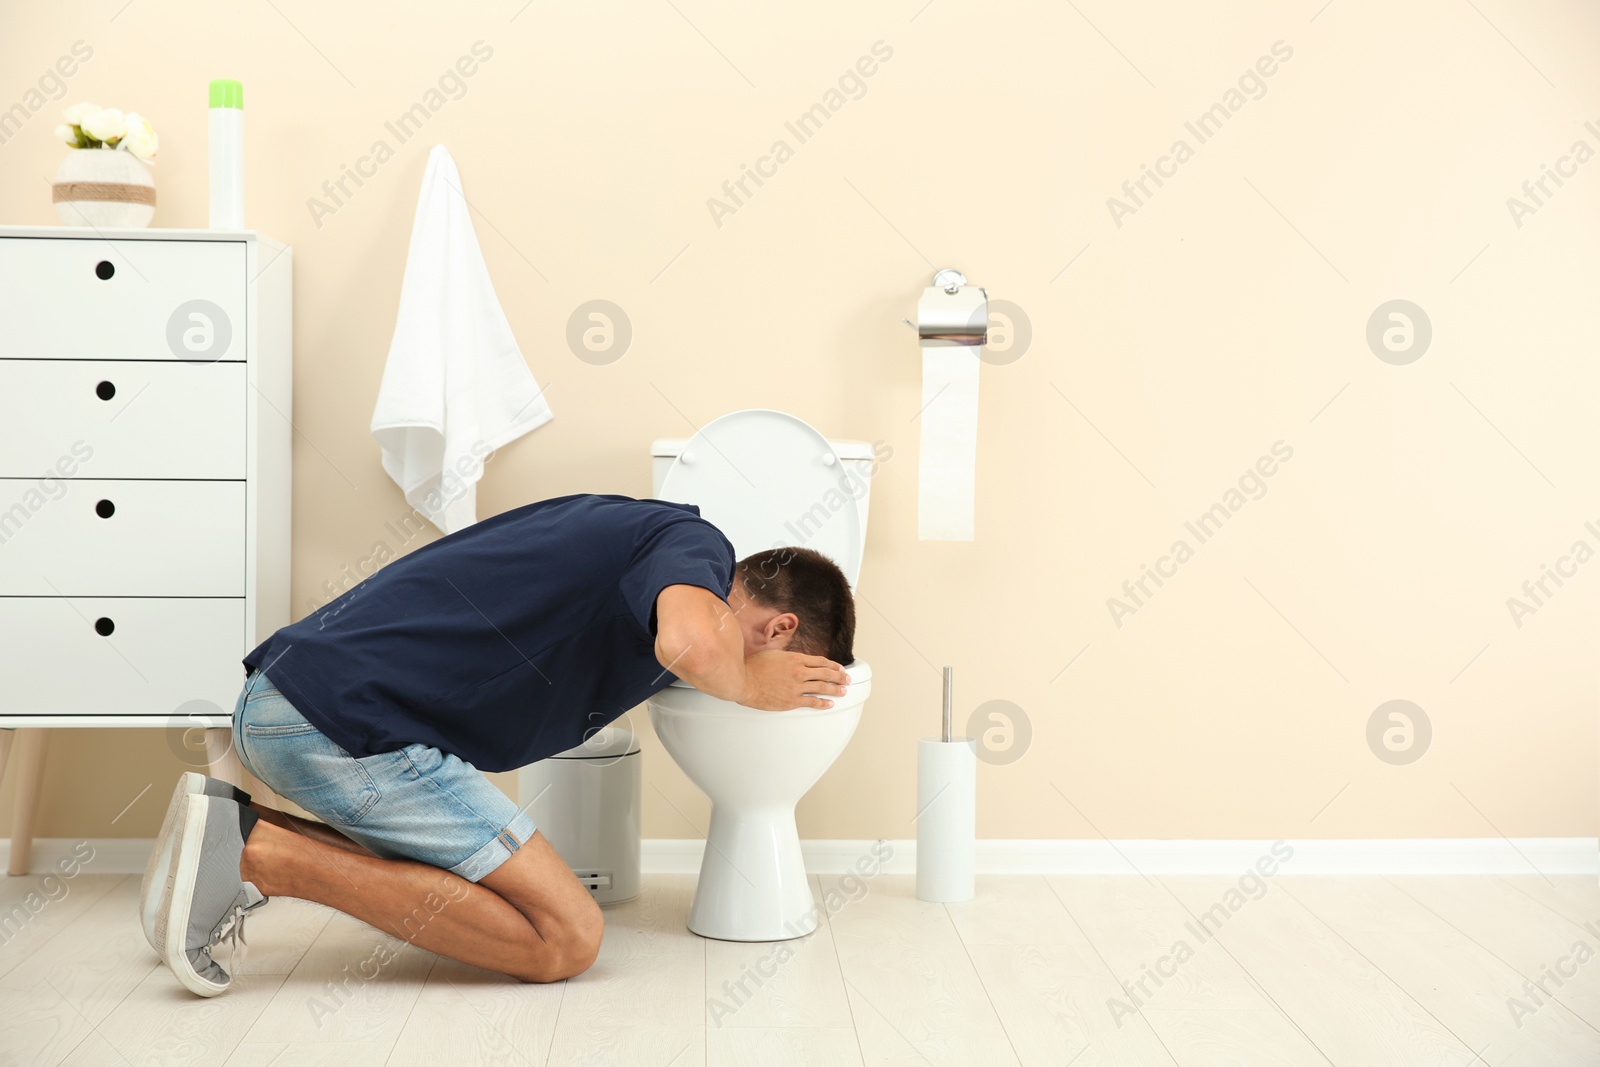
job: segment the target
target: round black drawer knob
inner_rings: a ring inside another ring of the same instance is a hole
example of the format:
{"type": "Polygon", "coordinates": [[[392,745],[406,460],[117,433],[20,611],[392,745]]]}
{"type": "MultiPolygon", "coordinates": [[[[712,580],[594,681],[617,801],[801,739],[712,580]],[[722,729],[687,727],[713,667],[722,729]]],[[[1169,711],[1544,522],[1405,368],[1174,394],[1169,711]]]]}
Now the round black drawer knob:
{"type": "Polygon", "coordinates": [[[102,617],[95,620],[94,627],[97,633],[101,636],[109,636],[113,633],[115,626],[112,620],[108,617],[102,617]]]}
{"type": "Polygon", "coordinates": [[[115,270],[114,265],[109,261],[100,261],[95,268],[95,272],[97,277],[102,280],[108,280],[113,277],[115,270]]]}
{"type": "Polygon", "coordinates": [[[103,519],[109,519],[115,512],[115,505],[108,499],[101,499],[95,506],[96,514],[103,519]]]}
{"type": "Polygon", "coordinates": [[[100,381],[96,387],[96,394],[102,401],[110,401],[116,394],[116,387],[111,381],[100,381]]]}

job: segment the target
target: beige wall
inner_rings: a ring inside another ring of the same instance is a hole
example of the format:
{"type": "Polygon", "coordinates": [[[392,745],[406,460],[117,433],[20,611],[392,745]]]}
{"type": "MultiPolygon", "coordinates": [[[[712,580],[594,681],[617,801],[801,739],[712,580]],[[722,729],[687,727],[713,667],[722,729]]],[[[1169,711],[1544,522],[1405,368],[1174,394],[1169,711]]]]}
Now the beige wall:
{"type": "MultiPolygon", "coordinates": [[[[78,39],[95,49],[64,93],[0,147],[0,196],[6,223],[53,223],[46,182],[63,152],[50,139],[60,107],[82,98],[148,113],[160,132],[158,226],[206,224],[206,81],[238,76],[247,93],[248,223],[296,247],[294,603],[301,616],[407,512],[366,431],[391,330],[412,212],[428,148],[442,142],[455,154],[498,294],[558,417],[494,458],[480,496],[480,515],[569,491],[650,492],[647,444],[743,406],[783,407],[833,435],[887,441],[895,450],[875,486],[858,647],[875,666],[875,694],[852,746],[800,807],[805,837],[913,836],[916,739],[937,724],[940,664],[957,665],[960,711],[1000,698],[1026,710],[1034,741],[1017,763],[981,768],[979,828],[983,837],[1316,837],[1590,835],[1596,833],[1595,622],[1600,562],[1586,564],[1518,627],[1506,601],[1580,539],[1600,549],[1594,418],[1600,376],[1593,330],[1600,161],[1586,163],[1518,226],[1506,201],[1581,140],[1600,150],[1600,74],[1592,60],[1600,14],[1580,3],[1451,2],[1169,5],[1145,15],[1113,3],[588,4],[431,5],[420,15],[377,4],[222,5],[137,0],[117,14],[118,3],[7,5],[0,24],[0,106],[9,106],[78,39]],[[983,368],[976,542],[940,545],[915,538],[918,354],[902,322],[934,268],[951,264],[1026,312],[1034,340],[1017,362],[983,368]],[[617,364],[588,366],[563,341],[571,310],[597,296],[626,308],[636,339],[617,364]],[[1365,724],[1379,703],[1400,697],[1425,708],[1435,735],[1423,760],[1393,767],[1368,750],[1365,724]],[[1406,367],[1379,361],[1363,336],[1374,308],[1396,297],[1420,304],[1433,323],[1432,347],[1406,367]],[[798,145],[785,128],[881,39],[894,53],[812,141],[798,145]],[[481,39],[494,53],[405,145],[384,128],[481,39]],[[1208,544],[1184,530],[1280,440],[1294,452],[1208,544]],[[1206,144],[1185,129],[1280,40],[1294,51],[1206,144]],[[794,157],[719,227],[706,202],[781,137],[794,157]],[[1183,537],[1195,554],[1119,628],[1106,602],[1183,537]],[[1106,202],[1181,137],[1195,152],[1119,226],[1106,202]],[[307,201],[383,139],[396,151],[336,212],[315,220],[307,201]]],[[[158,731],[57,733],[41,822],[50,835],[152,835],[177,760],[158,731]],[[114,824],[118,810],[152,780],[160,784],[114,824]]],[[[705,826],[706,802],[647,735],[646,834],[688,838],[705,826]]]]}

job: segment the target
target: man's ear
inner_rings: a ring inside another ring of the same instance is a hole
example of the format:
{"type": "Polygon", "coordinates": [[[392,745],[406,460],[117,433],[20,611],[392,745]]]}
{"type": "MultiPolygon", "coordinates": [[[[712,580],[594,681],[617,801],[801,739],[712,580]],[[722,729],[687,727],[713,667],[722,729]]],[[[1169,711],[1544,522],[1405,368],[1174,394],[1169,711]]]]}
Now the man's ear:
{"type": "Polygon", "coordinates": [[[798,629],[799,623],[798,617],[793,613],[780,613],[768,620],[763,630],[768,642],[772,647],[780,649],[786,648],[793,639],[798,629]]]}

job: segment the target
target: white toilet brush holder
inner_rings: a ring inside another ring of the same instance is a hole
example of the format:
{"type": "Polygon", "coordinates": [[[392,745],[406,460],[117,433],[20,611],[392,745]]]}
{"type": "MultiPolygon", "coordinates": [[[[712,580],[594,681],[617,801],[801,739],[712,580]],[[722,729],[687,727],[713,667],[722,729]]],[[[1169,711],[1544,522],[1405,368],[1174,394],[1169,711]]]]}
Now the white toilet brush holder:
{"type": "Polygon", "coordinates": [[[952,668],[944,668],[944,711],[941,737],[919,739],[916,877],[916,895],[919,900],[934,902],[959,902],[974,898],[976,749],[976,739],[952,737],[952,668]]]}

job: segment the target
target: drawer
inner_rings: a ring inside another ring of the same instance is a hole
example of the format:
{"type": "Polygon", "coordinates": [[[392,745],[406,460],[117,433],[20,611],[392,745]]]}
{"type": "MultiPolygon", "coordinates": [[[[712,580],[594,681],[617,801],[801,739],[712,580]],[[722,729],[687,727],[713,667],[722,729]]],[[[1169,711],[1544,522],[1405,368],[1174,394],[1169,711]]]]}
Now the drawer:
{"type": "Polygon", "coordinates": [[[246,486],[243,481],[167,481],[75,479],[0,479],[0,595],[122,597],[126,596],[241,597],[245,595],[246,486]]]}
{"type": "Polygon", "coordinates": [[[246,349],[246,247],[244,242],[0,237],[0,319],[6,327],[0,348],[2,357],[77,359],[244,360],[246,349]]]}
{"type": "Polygon", "coordinates": [[[230,714],[243,682],[244,600],[137,599],[0,597],[0,677],[7,679],[0,714],[121,715],[184,716],[191,713],[230,714]],[[96,630],[96,623],[111,631],[104,636],[96,630]]]}
{"type": "Polygon", "coordinates": [[[173,361],[165,363],[0,359],[0,477],[41,477],[50,471],[84,477],[244,478],[246,474],[246,365],[233,362],[202,366],[173,361]]]}

